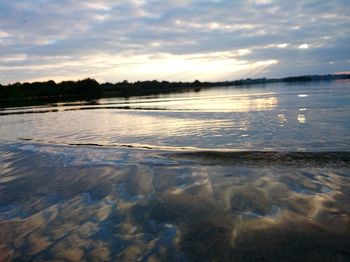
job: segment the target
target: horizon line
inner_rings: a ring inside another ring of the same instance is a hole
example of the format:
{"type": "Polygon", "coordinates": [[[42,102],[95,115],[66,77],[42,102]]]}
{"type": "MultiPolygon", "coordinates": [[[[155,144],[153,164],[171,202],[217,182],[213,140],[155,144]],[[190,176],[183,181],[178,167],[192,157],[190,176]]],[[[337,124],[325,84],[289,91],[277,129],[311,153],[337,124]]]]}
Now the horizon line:
{"type": "Polygon", "coordinates": [[[116,84],[125,82],[130,84],[146,82],[150,82],[157,81],[155,82],[182,83],[192,83],[196,82],[203,83],[220,83],[240,81],[251,80],[281,80],[289,78],[308,77],[314,77],[319,76],[317,77],[328,76],[335,76],[350,75],[350,71],[340,71],[342,72],[338,72],[323,74],[316,74],[298,75],[294,75],[279,77],[268,77],[250,78],[250,77],[238,79],[231,80],[211,81],[202,81],[198,79],[196,79],[192,81],[179,81],[159,80],[155,79],[149,80],[139,80],[131,82],[130,81],[126,79],[122,81],[116,82],[108,82],[110,81],[101,82],[92,77],[89,76],[81,78],[74,80],[69,80],[55,81],[54,79],[50,79],[41,81],[31,81],[19,82],[19,81],[6,84],[2,84],[0,81],[0,86],[8,86],[13,85],[18,83],[22,84],[29,83],[29,84],[36,83],[43,83],[52,81],[56,83],[71,82],[76,82],[88,79],[94,80],[100,84],[116,84]]]}

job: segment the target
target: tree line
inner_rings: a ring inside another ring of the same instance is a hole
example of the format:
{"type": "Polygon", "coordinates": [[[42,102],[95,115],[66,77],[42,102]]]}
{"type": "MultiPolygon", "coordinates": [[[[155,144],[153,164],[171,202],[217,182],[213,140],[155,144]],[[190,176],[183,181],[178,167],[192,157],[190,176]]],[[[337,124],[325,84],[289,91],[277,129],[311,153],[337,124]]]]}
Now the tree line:
{"type": "Polygon", "coordinates": [[[264,84],[282,82],[300,82],[323,81],[327,81],[339,79],[350,79],[350,74],[340,74],[336,75],[318,75],[300,76],[271,79],[264,78],[254,79],[246,79],[230,81],[214,82],[201,82],[197,80],[193,82],[177,82],[159,81],[155,80],[151,81],[138,81],[130,84],[127,80],[117,83],[99,83],[94,79],[89,78],[76,81],[64,81],[57,83],[52,80],[43,82],[21,83],[18,82],[13,84],[3,85],[0,84],[0,99],[4,100],[9,99],[39,98],[43,99],[48,98],[73,97],[84,98],[96,98],[114,96],[122,96],[126,97],[142,95],[178,92],[193,90],[198,91],[202,88],[208,87],[229,86],[245,86],[255,84],[264,84]]]}

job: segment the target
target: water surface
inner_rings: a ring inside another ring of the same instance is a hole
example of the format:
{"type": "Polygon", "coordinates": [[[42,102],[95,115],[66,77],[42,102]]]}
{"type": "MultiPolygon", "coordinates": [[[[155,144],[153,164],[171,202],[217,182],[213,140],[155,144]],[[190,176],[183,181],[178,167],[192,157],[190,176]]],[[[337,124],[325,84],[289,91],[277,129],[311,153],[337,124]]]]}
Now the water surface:
{"type": "Polygon", "coordinates": [[[74,261],[257,261],[294,261],[298,260],[349,261],[350,255],[350,81],[305,84],[252,86],[248,88],[213,88],[195,92],[125,99],[117,98],[45,105],[33,107],[6,108],[0,111],[0,260],[9,261],[15,259],[41,261],[55,260],[74,261]]]}
{"type": "Polygon", "coordinates": [[[192,92],[151,97],[133,98],[126,99],[114,98],[85,102],[54,104],[45,106],[25,108],[11,108],[0,111],[0,134],[3,139],[15,140],[21,138],[43,142],[63,144],[91,143],[103,145],[124,145],[162,147],[188,147],[202,149],[274,150],[305,150],[309,151],[332,150],[348,150],[350,145],[350,125],[349,116],[350,108],[349,81],[345,82],[328,82],[293,85],[279,84],[240,88],[234,87],[206,89],[200,92],[192,92]]]}

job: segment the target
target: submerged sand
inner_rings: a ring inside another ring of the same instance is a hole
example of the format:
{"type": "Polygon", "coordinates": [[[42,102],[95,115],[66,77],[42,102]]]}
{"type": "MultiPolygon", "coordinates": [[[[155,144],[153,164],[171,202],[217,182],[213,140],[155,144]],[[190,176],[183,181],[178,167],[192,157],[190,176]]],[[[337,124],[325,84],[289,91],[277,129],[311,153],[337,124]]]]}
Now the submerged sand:
{"type": "Polygon", "coordinates": [[[199,152],[183,153],[163,151],[117,148],[100,148],[89,146],[60,146],[25,143],[4,143],[0,148],[0,260],[10,261],[15,259],[41,261],[55,260],[76,261],[254,261],[348,261],[350,257],[350,172],[349,153],[302,154],[298,153],[217,153],[199,152]]]}

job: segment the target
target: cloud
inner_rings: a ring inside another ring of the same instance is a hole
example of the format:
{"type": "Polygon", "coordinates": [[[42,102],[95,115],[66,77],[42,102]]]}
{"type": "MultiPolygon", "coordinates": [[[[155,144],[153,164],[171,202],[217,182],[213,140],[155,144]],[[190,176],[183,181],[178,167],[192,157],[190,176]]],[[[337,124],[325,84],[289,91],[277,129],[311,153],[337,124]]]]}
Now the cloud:
{"type": "Polygon", "coordinates": [[[0,6],[0,83],[54,78],[56,80],[89,77],[96,77],[101,81],[119,81],[125,79],[134,81],[145,78],[191,80],[195,78],[213,80],[228,80],[248,76],[265,76],[269,77],[294,75],[305,72],[320,73],[349,70],[350,51],[348,44],[350,40],[350,8],[346,0],[325,1],[315,0],[294,1],[270,0],[239,1],[223,0],[186,1],[182,0],[165,1],[155,0],[90,0],[84,1],[64,0],[60,1],[48,0],[17,1],[2,0],[0,6]],[[173,66],[168,66],[174,63],[187,70],[178,70],[173,66]],[[263,65],[264,69],[257,69],[257,64],[263,65]],[[210,68],[220,68],[221,72],[210,68]]]}
{"type": "Polygon", "coordinates": [[[302,44],[297,47],[300,49],[308,49],[309,47],[309,45],[307,44],[302,44]]]}

